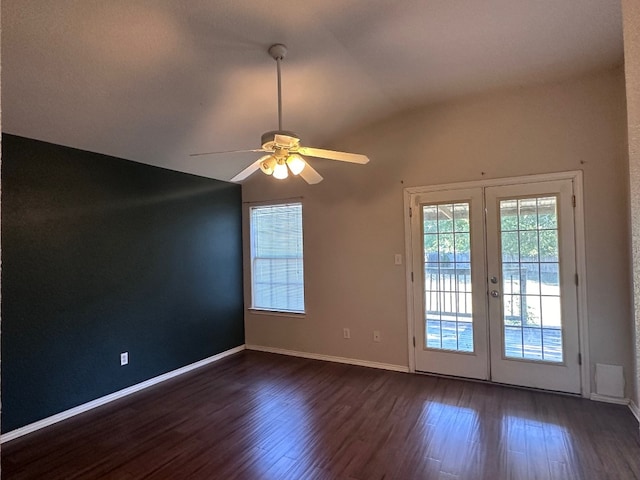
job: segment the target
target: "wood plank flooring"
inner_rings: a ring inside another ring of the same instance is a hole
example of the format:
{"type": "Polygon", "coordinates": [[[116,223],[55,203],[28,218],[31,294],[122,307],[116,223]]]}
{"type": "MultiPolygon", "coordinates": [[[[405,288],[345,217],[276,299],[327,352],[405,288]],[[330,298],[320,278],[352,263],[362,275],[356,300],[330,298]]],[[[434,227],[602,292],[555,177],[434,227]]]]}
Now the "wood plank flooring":
{"type": "Polygon", "coordinates": [[[173,479],[442,479],[563,479],[640,479],[639,425],[627,407],[593,402],[582,399],[471,382],[391,372],[257,352],[247,351],[2,446],[2,478],[7,479],[173,479]]]}

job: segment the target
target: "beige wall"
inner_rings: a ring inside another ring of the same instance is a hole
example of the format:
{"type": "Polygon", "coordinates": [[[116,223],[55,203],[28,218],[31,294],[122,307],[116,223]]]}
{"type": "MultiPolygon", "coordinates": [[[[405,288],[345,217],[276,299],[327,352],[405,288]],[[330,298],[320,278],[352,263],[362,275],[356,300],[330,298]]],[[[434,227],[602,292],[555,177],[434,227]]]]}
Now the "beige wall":
{"type": "Polygon", "coordinates": [[[633,257],[633,274],[635,313],[635,392],[633,399],[636,405],[640,405],[640,2],[636,0],[622,0],[623,16],[626,86],[628,121],[629,167],[630,175],[630,200],[632,231],[633,257]]]}
{"type": "Polygon", "coordinates": [[[332,147],[369,154],[372,162],[364,167],[321,160],[312,163],[326,180],[315,186],[308,186],[298,179],[282,182],[256,174],[245,185],[242,196],[246,202],[302,196],[304,204],[304,220],[307,315],[305,319],[246,314],[246,341],[251,344],[408,366],[405,269],[394,265],[394,253],[404,253],[403,188],[407,187],[580,169],[584,171],[588,296],[591,362],[623,365],[628,376],[631,370],[629,257],[627,193],[628,189],[624,76],[621,68],[559,83],[506,90],[414,110],[362,128],[337,142],[332,147]],[[382,343],[372,342],[372,330],[381,330],[382,343]],[[350,327],[352,339],[342,339],[342,327],[350,327]]]}

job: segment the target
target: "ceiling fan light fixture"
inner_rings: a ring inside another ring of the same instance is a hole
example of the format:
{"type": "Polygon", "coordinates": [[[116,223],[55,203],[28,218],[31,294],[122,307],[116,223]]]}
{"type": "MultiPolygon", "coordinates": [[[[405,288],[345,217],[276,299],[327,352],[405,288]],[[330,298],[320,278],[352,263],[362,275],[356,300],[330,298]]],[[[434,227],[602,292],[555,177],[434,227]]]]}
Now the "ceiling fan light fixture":
{"type": "Polygon", "coordinates": [[[261,158],[259,163],[261,171],[267,175],[271,175],[274,173],[274,169],[277,163],[275,157],[272,155],[266,155],[261,158]]]}
{"type": "Polygon", "coordinates": [[[305,167],[306,163],[302,157],[295,153],[288,156],[286,161],[287,165],[291,171],[292,175],[296,175],[300,174],[305,167]]]}
{"type": "Polygon", "coordinates": [[[281,180],[287,178],[288,176],[288,170],[287,166],[284,161],[280,160],[276,164],[273,170],[273,177],[281,180]]]}

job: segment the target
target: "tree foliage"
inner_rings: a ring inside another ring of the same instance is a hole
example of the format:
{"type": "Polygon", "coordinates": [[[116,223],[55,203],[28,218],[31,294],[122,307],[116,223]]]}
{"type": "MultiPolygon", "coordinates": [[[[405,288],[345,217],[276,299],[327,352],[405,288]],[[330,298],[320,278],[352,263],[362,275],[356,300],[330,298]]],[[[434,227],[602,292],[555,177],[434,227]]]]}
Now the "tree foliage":
{"type": "MultiPolygon", "coordinates": [[[[501,242],[502,256],[505,261],[523,261],[527,262],[550,261],[557,261],[558,253],[558,243],[556,217],[554,212],[539,214],[504,215],[501,219],[501,242]]],[[[470,229],[468,217],[456,218],[434,218],[425,216],[424,225],[424,248],[426,254],[439,254],[440,261],[453,261],[470,254],[470,229]]]]}

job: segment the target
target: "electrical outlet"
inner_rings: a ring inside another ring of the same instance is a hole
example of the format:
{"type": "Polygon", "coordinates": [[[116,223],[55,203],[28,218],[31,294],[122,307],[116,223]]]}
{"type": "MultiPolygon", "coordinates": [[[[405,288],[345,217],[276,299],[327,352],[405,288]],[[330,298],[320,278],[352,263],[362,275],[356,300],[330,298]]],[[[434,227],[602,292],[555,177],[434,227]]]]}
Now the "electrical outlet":
{"type": "Polygon", "coordinates": [[[128,352],[124,352],[120,354],[120,365],[122,366],[127,365],[129,361],[128,356],[128,352]]]}
{"type": "Polygon", "coordinates": [[[374,331],[373,332],[373,341],[376,342],[381,342],[381,338],[380,331],[376,331],[378,330],[374,331]]]}
{"type": "Polygon", "coordinates": [[[346,339],[350,339],[350,329],[348,328],[343,328],[343,338],[346,339]]]}

